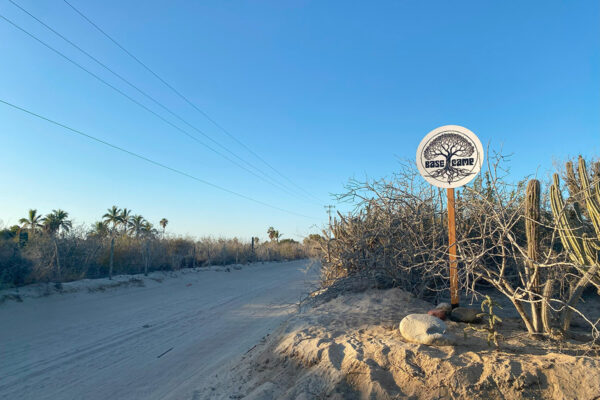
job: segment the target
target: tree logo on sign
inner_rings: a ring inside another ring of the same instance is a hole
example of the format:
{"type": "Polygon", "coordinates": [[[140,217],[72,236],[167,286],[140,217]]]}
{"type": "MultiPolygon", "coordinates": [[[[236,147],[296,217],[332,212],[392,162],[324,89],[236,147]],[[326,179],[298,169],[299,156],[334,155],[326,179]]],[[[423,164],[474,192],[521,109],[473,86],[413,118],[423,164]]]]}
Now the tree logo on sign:
{"type": "Polygon", "coordinates": [[[437,129],[429,133],[422,141],[417,152],[417,162],[421,175],[430,183],[436,186],[446,188],[459,187],[469,182],[479,172],[483,159],[483,150],[479,139],[470,131],[464,127],[449,125],[437,129]]]}
{"type": "Polygon", "coordinates": [[[470,166],[474,164],[472,156],[475,150],[474,146],[465,138],[459,134],[455,133],[445,133],[435,138],[425,149],[424,154],[426,160],[434,160],[441,156],[444,161],[443,166],[435,170],[430,173],[430,177],[443,179],[450,183],[472,174],[470,166]],[[454,157],[465,160],[459,163],[458,167],[452,162],[454,157]]]}

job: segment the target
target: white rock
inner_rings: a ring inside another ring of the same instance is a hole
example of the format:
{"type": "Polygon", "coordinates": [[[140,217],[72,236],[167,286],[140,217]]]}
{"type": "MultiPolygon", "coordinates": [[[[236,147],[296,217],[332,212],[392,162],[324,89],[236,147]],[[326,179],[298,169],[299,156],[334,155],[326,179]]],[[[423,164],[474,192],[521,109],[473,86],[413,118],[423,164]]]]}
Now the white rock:
{"type": "Polygon", "coordinates": [[[436,317],[425,314],[411,314],[403,318],[399,326],[400,331],[403,337],[409,341],[427,345],[451,345],[455,344],[455,337],[449,332],[447,332],[447,326],[443,321],[436,317]]]}

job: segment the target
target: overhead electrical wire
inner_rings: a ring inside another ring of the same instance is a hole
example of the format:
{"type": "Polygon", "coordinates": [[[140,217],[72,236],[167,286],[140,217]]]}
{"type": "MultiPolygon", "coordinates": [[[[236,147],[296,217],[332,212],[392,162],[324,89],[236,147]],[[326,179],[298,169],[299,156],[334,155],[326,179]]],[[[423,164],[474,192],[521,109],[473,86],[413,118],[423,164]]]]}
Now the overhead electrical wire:
{"type": "Polygon", "coordinates": [[[261,173],[265,178],[271,181],[267,183],[273,184],[278,188],[293,196],[297,196],[297,194],[293,194],[289,192],[287,186],[278,182],[266,173],[246,160],[242,158],[214,139],[196,126],[190,123],[165,105],[141,89],[88,52],[37,17],[13,0],[7,0],[12,4],[28,15],[49,30],[98,64],[141,94],[185,124],[190,127],[215,144],[242,162],[261,173]]]}
{"type": "Polygon", "coordinates": [[[201,109],[159,75],[123,46],[116,40],[101,28],[82,12],[74,6],[68,0],[63,0],[66,4],[90,24],[108,39],[140,65],[154,76],[190,106],[200,113],[224,133],[243,147],[250,153],[278,175],[290,183],[305,194],[311,197],[320,203],[322,203],[322,201],[312,194],[297,184],[292,180],[283,174],[264,159],[227,130],[201,109]]]}
{"type": "Polygon", "coordinates": [[[55,125],[63,128],[77,135],[82,136],[93,141],[142,160],[146,162],[175,173],[194,180],[222,191],[270,208],[293,215],[316,220],[317,218],[312,217],[276,206],[221,186],[197,177],[191,174],[169,166],[132,151],[116,145],[72,127],[36,113],[7,101],[0,99],[0,103],[55,125]]]}
{"type": "Polygon", "coordinates": [[[1,14],[0,17],[10,24],[68,61],[79,68],[92,76],[121,95],[161,120],[178,131],[182,133],[235,165],[256,177],[280,189],[293,196],[295,196],[282,186],[268,180],[251,170],[228,157],[175,124],[168,120],[145,105],[135,99],[78,63],[61,52],[40,39],[31,33],[1,14]]]}

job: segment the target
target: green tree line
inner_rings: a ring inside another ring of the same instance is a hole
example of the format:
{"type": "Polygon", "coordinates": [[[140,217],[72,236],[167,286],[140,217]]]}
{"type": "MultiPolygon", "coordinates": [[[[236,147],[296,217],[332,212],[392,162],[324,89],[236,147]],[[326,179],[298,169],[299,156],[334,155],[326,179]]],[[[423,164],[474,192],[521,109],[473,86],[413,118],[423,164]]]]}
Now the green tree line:
{"type": "Polygon", "coordinates": [[[174,270],[212,265],[222,265],[260,261],[279,261],[306,258],[307,252],[304,245],[291,239],[280,240],[282,235],[271,226],[267,231],[270,241],[262,242],[255,236],[250,242],[237,238],[222,238],[204,237],[200,239],[167,234],[168,219],[162,218],[156,226],[141,215],[133,213],[131,209],[112,206],[94,224],[75,226],[70,218],[69,213],[61,209],[56,209],[45,215],[39,213],[37,209],[30,209],[25,217],[19,219],[19,224],[0,230],[0,286],[18,286],[38,282],[62,282],[86,278],[112,277],[116,274],[148,273],[157,270],[174,270]]]}

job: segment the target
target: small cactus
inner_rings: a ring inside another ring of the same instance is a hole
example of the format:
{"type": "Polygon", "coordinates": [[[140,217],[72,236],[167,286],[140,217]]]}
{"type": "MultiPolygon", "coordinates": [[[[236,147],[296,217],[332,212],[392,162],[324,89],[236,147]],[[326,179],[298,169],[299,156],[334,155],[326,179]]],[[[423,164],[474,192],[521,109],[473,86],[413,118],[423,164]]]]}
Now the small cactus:
{"type": "Polygon", "coordinates": [[[499,346],[499,339],[503,338],[501,334],[497,330],[497,325],[503,321],[493,312],[493,308],[496,307],[503,308],[487,294],[485,300],[481,304],[482,313],[478,313],[478,317],[487,319],[487,326],[477,327],[470,324],[464,329],[465,338],[468,331],[470,330],[487,333],[487,342],[489,347],[493,342],[497,349],[499,346]],[[488,309],[487,313],[485,310],[486,306],[488,309]]]}

